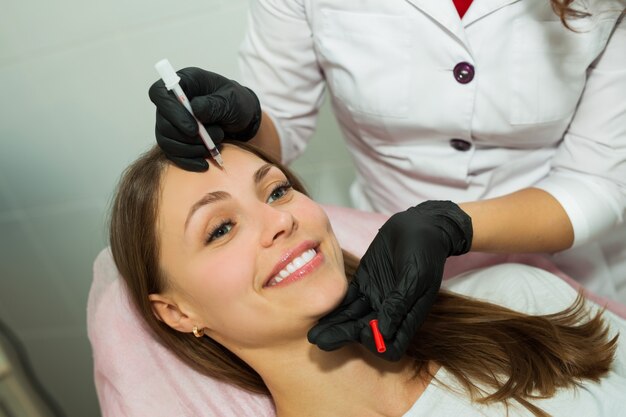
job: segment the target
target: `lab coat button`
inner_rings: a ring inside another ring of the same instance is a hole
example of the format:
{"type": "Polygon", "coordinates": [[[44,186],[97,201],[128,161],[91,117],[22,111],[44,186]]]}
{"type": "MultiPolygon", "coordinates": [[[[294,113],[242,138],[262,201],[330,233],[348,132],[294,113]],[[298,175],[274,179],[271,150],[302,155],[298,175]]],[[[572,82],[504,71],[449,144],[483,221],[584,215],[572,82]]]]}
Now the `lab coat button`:
{"type": "Polygon", "coordinates": [[[456,65],[453,70],[454,77],[458,82],[462,84],[466,84],[472,81],[474,77],[475,73],[474,67],[470,64],[466,62],[461,62],[456,65]]]}
{"type": "Polygon", "coordinates": [[[456,150],[461,151],[466,151],[470,149],[472,145],[470,142],[460,139],[451,139],[450,142],[450,146],[456,150]]]}

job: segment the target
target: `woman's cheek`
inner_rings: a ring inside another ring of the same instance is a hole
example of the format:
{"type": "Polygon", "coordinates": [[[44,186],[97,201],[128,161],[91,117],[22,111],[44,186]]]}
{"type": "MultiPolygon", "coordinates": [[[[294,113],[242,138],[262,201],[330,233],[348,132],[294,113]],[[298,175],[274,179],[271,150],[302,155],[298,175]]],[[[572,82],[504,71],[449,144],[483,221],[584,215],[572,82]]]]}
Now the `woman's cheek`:
{"type": "Polygon", "coordinates": [[[310,221],[312,225],[316,227],[320,227],[325,226],[330,223],[327,215],[322,206],[317,203],[309,198],[303,195],[302,194],[297,202],[297,209],[296,214],[300,219],[302,221],[306,219],[310,221]]]}
{"type": "Polygon", "coordinates": [[[228,305],[234,299],[241,298],[244,293],[253,285],[253,279],[254,275],[250,260],[253,259],[250,254],[247,254],[233,245],[231,249],[220,254],[212,254],[210,262],[204,262],[196,271],[197,288],[198,293],[192,295],[197,298],[202,299],[202,302],[205,307],[228,305]]]}

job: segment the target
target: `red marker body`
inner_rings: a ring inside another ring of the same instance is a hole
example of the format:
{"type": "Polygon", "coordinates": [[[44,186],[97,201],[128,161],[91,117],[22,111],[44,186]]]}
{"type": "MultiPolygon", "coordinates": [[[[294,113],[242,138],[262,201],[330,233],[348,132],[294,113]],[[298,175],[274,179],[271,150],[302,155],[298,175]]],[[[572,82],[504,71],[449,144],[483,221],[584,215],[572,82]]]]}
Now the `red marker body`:
{"type": "Polygon", "coordinates": [[[386,351],[386,346],[382,335],[378,327],[378,320],[374,319],[369,322],[370,327],[372,331],[375,343],[376,348],[379,353],[382,353],[386,351]]]}

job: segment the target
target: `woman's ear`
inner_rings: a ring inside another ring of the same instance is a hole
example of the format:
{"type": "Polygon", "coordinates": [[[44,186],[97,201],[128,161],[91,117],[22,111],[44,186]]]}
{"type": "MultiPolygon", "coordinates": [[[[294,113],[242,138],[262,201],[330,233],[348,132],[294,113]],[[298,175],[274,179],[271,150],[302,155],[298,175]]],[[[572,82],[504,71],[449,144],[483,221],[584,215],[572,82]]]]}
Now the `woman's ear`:
{"type": "Polygon", "coordinates": [[[188,333],[192,332],[194,326],[199,324],[194,322],[183,310],[182,312],[177,303],[173,301],[170,297],[159,294],[150,294],[149,299],[151,303],[153,312],[157,318],[172,328],[178,331],[188,333]]]}

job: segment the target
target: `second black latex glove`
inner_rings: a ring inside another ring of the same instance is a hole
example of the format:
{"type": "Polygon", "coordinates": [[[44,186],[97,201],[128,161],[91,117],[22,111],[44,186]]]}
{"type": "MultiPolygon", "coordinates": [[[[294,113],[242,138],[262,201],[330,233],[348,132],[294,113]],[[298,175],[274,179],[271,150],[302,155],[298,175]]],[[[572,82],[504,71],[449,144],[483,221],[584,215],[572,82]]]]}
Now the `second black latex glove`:
{"type": "MultiPolygon", "coordinates": [[[[216,145],[219,145],[226,135],[230,139],[246,141],[254,137],[260,125],[261,119],[261,109],[259,101],[254,92],[234,81],[217,74],[199,68],[189,67],[176,72],[180,78],[179,84],[188,98],[195,116],[202,122],[216,145]]],[[[195,120],[176,98],[173,92],[167,90],[162,80],[157,80],[149,89],[150,100],[157,106],[155,134],[157,142],[168,158],[181,168],[191,171],[206,171],[209,166],[205,159],[209,156],[209,152],[198,135],[198,126],[195,120]]]]}
{"type": "Polygon", "coordinates": [[[386,360],[397,361],[402,357],[435,301],[440,288],[446,259],[450,256],[463,254],[469,251],[473,237],[471,218],[455,204],[448,201],[427,201],[417,206],[391,216],[381,228],[361,260],[347,295],[342,304],[310,330],[308,336],[309,341],[324,350],[334,350],[350,342],[359,342],[376,353],[368,323],[373,318],[377,318],[388,349],[382,355],[386,360]]]}

